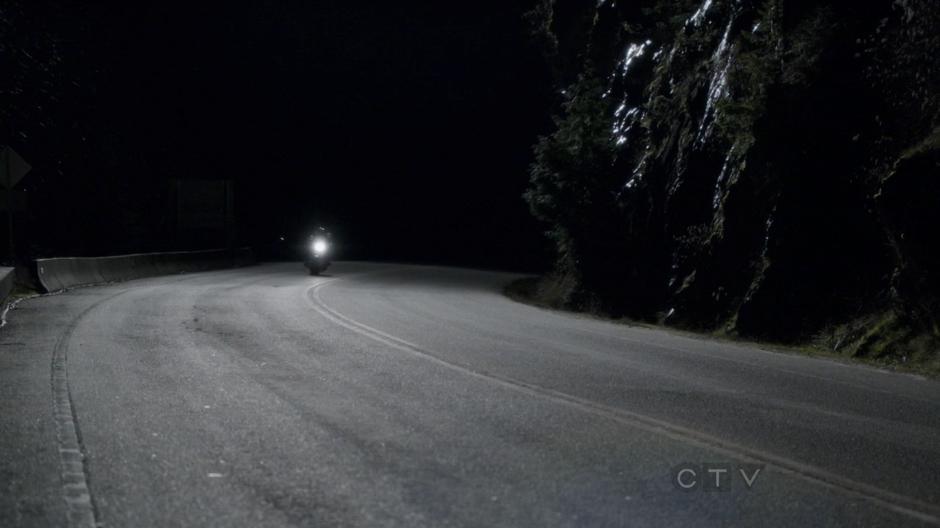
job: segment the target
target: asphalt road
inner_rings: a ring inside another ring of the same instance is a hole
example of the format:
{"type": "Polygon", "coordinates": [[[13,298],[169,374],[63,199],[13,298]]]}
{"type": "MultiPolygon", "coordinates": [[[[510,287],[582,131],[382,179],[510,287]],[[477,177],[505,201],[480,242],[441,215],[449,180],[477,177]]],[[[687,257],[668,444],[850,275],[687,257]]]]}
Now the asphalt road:
{"type": "Polygon", "coordinates": [[[552,312],[513,302],[499,293],[510,274],[430,267],[339,262],[323,277],[310,277],[295,263],[131,281],[27,300],[9,313],[0,339],[0,526],[84,526],[411,526],[885,525],[940,524],[940,383],[911,376],[552,312]]]}

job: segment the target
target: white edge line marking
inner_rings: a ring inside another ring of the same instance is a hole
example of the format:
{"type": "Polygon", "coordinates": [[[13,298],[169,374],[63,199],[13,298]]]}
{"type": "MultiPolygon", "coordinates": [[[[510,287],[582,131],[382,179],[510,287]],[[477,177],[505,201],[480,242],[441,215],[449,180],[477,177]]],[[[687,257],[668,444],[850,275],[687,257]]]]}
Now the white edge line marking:
{"type": "Polygon", "coordinates": [[[19,304],[23,301],[45,296],[58,295],[66,290],[60,290],[60,291],[49,293],[38,293],[18,298],[11,302],[7,303],[0,315],[0,328],[7,326],[7,315],[9,311],[16,309],[19,304]]]}

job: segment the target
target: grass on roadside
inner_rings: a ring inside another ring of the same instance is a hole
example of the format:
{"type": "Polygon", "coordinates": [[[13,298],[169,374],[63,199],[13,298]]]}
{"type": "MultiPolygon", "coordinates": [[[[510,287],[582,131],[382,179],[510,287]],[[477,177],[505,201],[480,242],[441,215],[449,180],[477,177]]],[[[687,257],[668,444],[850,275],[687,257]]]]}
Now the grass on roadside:
{"type": "Polygon", "coordinates": [[[882,312],[859,318],[848,323],[829,327],[814,337],[796,345],[792,345],[756,340],[724,331],[696,332],[681,328],[643,322],[622,318],[612,318],[598,312],[573,310],[565,305],[563,293],[566,288],[551,277],[523,277],[504,286],[504,294],[515,301],[547,309],[562,310],[619,324],[652,328],[658,328],[683,335],[758,346],[763,349],[778,352],[820,357],[840,361],[861,363],[877,368],[915,374],[940,379],[940,336],[928,330],[920,331],[903,316],[893,311],[882,312]]]}

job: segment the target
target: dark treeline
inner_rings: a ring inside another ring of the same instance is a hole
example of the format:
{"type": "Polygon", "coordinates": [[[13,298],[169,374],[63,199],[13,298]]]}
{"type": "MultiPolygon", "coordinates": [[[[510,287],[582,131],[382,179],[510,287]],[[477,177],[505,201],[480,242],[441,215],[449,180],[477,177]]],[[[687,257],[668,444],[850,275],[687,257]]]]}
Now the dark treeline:
{"type": "MultiPolygon", "coordinates": [[[[229,241],[181,238],[176,226],[173,179],[231,179],[238,161],[212,151],[216,141],[207,141],[207,128],[196,121],[207,118],[218,119],[224,114],[219,103],[205,107],[210,116],[193,116],[192,105],[180,103],[180,92],[191,90],[178,74],[203,62],[198,55],[206,49],[194,49],[190,63],[171,64],[182,56],[173,50],[175,39],[185,38],[168,30],[144,45],[151,33],[168,28],[160,10],[142,8],[135,16],[128,16],[128,6],[51,0],[5,0],[0,8],[0,57],[3,73],[0,89],[0,143],[12,145],[34,168],[16,188],[26,205],[16,209],[16,234],[18,262],[41,256],[90,255],[223,246],[229,241]]],[[[219,141],[239,148],[234,134],[219,141]]],[[[211,102],[213,94],[205,93],[203,99],[211,102]]]]}
{"type": "Polygon", "coordinates": [[[229,180],[234,184],[235,243],[265,245],[284,235],[295,240],[317,223],[333,228],[349,256],[529,268],[547,260],[538,227],[522,198],[533,138],[547,128],[551,86],[547,68],[526,34],[523,13],[531,6],[529,0],[476,2],[458,8],[443,2],[283,2],[271,0],[244,3],[161,1],[4,0],[0,5],[0,134],[35,168],[18,189],[28,195],[28,207],[19,213],[17,235],[22,258],[69,254],[88,255],[220,245],[222,238],[182,236],[173,206],[175,180],[229,180]]]}
{"type": "Polygon", "coordinates": [[[535,215],[546,223],[557,250],[556,273],[540,287],[547,302],[698,329],[789,341],[816,339],[846,354],[881,356],[931,355],[937,344],[940,286],[937,234],[940,223],[940,76],[940,12],[930,0],[886,2],[771,0],[600,1],[542,0],[528,18],[553,67],[561,99],[554,132],[538,142],[527,198],[535,215]]]}

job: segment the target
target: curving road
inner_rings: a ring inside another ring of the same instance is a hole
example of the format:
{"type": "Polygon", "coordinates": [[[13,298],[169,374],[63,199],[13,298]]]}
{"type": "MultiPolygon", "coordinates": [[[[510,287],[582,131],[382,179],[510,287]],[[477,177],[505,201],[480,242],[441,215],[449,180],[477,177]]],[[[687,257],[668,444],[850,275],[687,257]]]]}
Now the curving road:
{"type": "Polygon", "coordinates": [[[325,277],[310,277],[295,263],[131,281],[27,300],[8,314],[0,339],[0,526],[288,526],[407,526],[860,525],[940,525],[940,384],[915,377],[552,312],[512,302],[499,293],[509,274],[448,268],[339,262],[325,277]]]}

